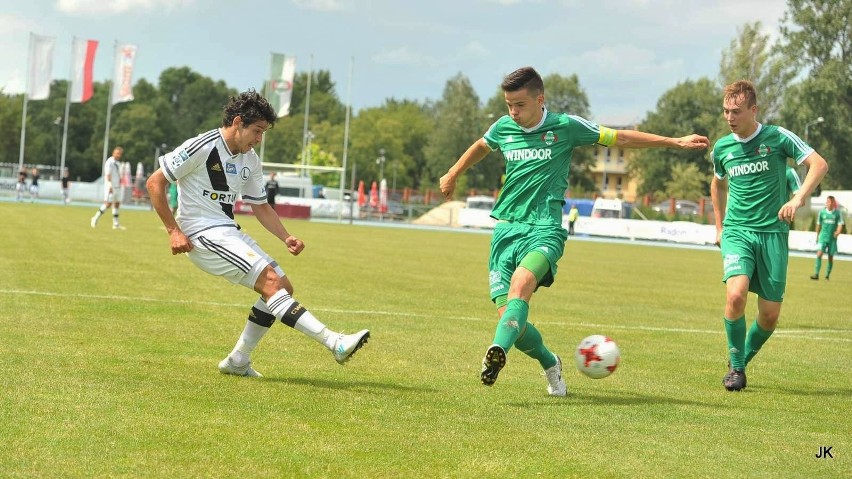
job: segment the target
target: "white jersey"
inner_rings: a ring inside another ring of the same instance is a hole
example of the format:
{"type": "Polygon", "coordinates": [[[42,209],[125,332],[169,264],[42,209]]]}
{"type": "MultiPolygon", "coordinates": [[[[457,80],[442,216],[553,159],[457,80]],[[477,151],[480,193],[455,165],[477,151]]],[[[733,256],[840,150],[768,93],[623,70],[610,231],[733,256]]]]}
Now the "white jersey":
{"type": "Polygon", "coordinates": [[[111,156],[104,162],[103,170],[103,174],[105,185],[105,189],[109,190],[111,184],[114,191],[117,191],[120,185],[120,163],[111,156]]]}
{"type": "Polygon", "coordinates": [[[159,164],[167,179],[172,183],[179,182],[178,202],[180,206],[177,221],[182,231],[189,237],[211,228],[222,227],[237,227],[232,208],[240,195],[243,202],[251,204],[263,204],[267,202],[260,159],[253,149],[244,154],[231,152],[218,129],[215,129],[188,140],[175,150],[159,158],[159,164]]]}

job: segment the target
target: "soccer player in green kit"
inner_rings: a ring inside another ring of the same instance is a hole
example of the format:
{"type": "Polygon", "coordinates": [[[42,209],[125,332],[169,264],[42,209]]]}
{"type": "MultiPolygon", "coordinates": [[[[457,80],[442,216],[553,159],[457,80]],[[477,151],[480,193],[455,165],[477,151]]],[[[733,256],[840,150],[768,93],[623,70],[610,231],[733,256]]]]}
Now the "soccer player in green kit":
{"type": "Polygon", "coordinates": [[[826,207],[819,212],[816,229],[818,248],[815,265],[815,274],[810,277],[813,280],[818,280],[822,264],[822,258],[824,253],[828,255],[828,262],[825,277],[828,281],[832,271],[833,265],[833,257],[837,252],[837,239],[841,232],[845,223],[841,212],[837,209],[836,201],[834,196],[828,196],[826,200],[826,207]]]}
{"type": "Polygon", "coordinates": [[[491,386],[506,363],[507,353],[513,345],[540,363],[548,383],[548,393],[553,396],[566,396],[567,388],[561,376],[561,359],[545,347],[540,333],[528,319],[530,298],[539,286],[549,287],[553,283],[568,234],[562,226],[562,211],[573,149],[578,146],[597,144],[627,148],[666,147],[688,149],[706,149],[710,143],[706,137],[695,135],[679,138],[669,138],[632,130],[612,130],[576,116],[550,112],[545,107],[544,84],[538,73],[532,67],[523,67],[508,75],[501,84],[509,114],[498,119],[479,140],[473,143],[440,180],[441,191],[448,199],[452,198],[458,177],[493,150],[500,149],[506,162],[505,183],[490,215],[497,220],[492,238],[489,265],[490,297],[496,305],[499,319],[492,345],[487,350],[482,364],[481,383],[491,386]]]}
{"type": "Polygon", "coordinates": [[[711,183],[711,196],[716,220],[717,242],[720,246],[724,269],[723,280],[726,284],[726,302],[724,310],[724,323],[728,341],[730,369],[721,382],[728,391],[739,391],[746,387],[745,367],[775,330],[780,312],[787,276],[789,224],[793,222],[797,210],[823,178],[828,169],[826,161],[795,134],[781,127],[757,122],[757,100],[753,83],[746,81],[738,81],[725,87],[723,102],[724,117],[732,132],[715,143],[712,153],[714,173],[711,183]],[[786,181],[787,157],[808,167],[808,172],[799,190],[790,199],[786,181]],[[744,314],[749,290],[758,294],[758,314],[747,334],[744,314]]]}

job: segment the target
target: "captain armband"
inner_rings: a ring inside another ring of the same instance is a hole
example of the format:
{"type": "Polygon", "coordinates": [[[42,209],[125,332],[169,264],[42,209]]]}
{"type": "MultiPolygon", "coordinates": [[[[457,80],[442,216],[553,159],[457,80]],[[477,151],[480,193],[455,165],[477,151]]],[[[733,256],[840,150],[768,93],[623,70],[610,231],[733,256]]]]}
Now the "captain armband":
{"type": "Polygon", "coordinates": [[[598,144],[609,147],[615,144],[617,139],[617,131],[613,129],[601,126],[600,129],[599,139],[597,142],[598,144]]]}

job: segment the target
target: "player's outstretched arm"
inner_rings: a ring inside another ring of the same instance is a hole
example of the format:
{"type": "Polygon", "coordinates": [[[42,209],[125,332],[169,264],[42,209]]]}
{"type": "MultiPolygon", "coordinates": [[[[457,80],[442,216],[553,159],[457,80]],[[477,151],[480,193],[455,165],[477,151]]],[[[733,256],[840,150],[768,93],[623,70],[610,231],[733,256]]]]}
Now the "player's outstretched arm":
{"type": "Polygon", "coordinates": [[[616,141],[616,145],[625,148],[641,149],[642,148],[666,148],[689,149],[696,150],[705,149],[709,146],[709,139],[704,136],[694,134],[678,138],[672,138],[634,130],[617,130],[616,141]]]}
{"type": "Polygon", "coordinates": [[[471,167],[483,159],[491,151],[484,139],[479,139],[471,145],[459,159],[440,180],[440,188],[442,193],[448,200],[452,199],[458,177],[471,167]]]}
{"type": "Polygon", "coordinates": [[[157,169],[146,182],[146,184],[151,202],[154,209],[157,213],[169,234],[172,254],[176,254],[188,252],[192,250],[192,244],[180,229],[170,208],[166,194],[169,182],[165,176],[161,169],[157,169]]]}

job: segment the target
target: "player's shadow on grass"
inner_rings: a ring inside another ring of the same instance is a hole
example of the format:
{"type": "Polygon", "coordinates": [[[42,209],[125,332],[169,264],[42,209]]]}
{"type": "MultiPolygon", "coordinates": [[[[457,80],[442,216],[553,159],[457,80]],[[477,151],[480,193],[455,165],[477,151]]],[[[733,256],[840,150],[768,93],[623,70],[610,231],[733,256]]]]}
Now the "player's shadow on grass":
{"type": "Polygon", "coordinates": [[[837,388],[815,388],[810,386],[792,387],[765,386],[755,385],[749,385],[746,390],[751,390],[751,392],[768,392],[784,394],[795,396],[799,396],[828,397],[833,396],[845,398],[852,397],[852,389],[839,387],[837,388]]]}
{"type": "Polygon", "coordinates": [[[608,394],[596,394],[570,393],[566,398],[548,398],[532,401],[510,403],[507,405],[522,408],[545,406],[552,407],[578,405],[629,406],[640,406],[660,404],[694,406],[713,408],[718,409],[725,406],[717,403],[674,398],[669,396],[657,396],[626,392],[615,392],[608,394]]]}
{"type": "MultiPolygon", "coordinates": [[[[828,327],[821,325],[796,325],[795,327],[791,327],[792,330],[814,330],[830,332],[852,333],[852,329],[848,328],[834,327],[828,327]]],[[[785,331],[779,331],[781,334],[781,336],[788,335],[794,335],[797,333],[793,332],[788,333],[785,331]]]]}
{"type": "Polygon", "coordinates": [[[378,391],[382,390],[405,391],[422,393],[427,392],[437,392],[437,389],[415,386],[410,386],[399,384],[368,381],[335,380],[297,377],[287,377],[275,378],[265,377],[263,382],[272,382],[295,385],[308,386],[327,389],[344,390],[378,391]]]}

